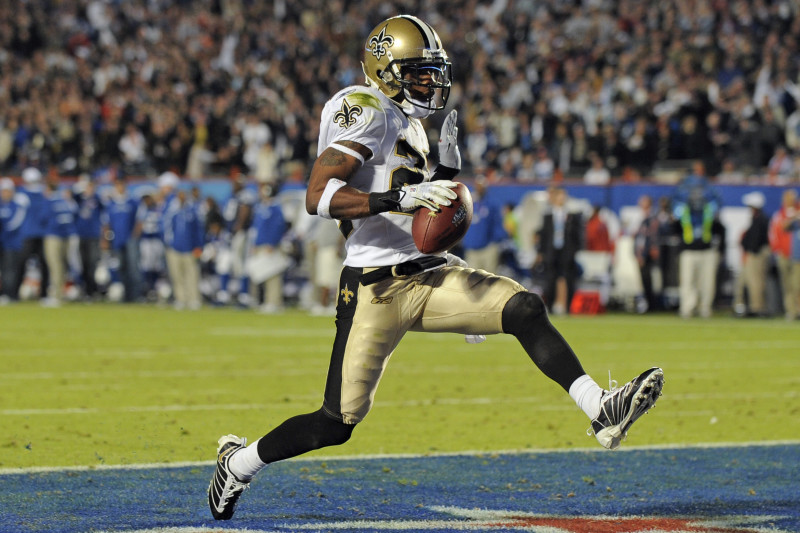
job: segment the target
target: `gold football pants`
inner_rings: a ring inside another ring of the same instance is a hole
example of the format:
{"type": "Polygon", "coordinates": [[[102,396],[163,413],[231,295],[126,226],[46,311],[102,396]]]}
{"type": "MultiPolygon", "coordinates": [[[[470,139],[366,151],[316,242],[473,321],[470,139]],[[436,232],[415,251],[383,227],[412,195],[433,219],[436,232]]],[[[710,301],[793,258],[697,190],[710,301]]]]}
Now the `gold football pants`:
{"type": "Polygon", "coordinates": [[[348,424],[355,424],[363,420],[371,408],[378,385],[391,354],[407,331],[444,332],[467,334],[494,334],[502,332],[502,312],[509,299],[525,288],[509,278],[474,269],[452,266],[411,276],[391,277],[368,286],[360,285],[360,274],[374,270],[348,267],[342,270],[338,291],[336,325],[337,329],[326,386],[324,408],[327,414],[348,424]]]}

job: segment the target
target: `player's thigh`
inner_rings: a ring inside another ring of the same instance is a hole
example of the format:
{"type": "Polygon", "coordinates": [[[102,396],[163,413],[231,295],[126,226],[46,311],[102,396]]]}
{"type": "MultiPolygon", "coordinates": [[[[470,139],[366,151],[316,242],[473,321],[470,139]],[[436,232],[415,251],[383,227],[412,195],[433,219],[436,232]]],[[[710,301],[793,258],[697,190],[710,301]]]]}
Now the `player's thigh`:
{"type": "Polygon", "coordinates": [[[344,267],[339,285],[337,311],[337,336],[334,345],[325,396],[325,409],[345,423],[352,424],[360,422],[371,409],[376,391],[390,355],[408,329],[411,322],[403,294],[407,291],[402,282],[387,281],[364,287],[359,282],[360,270],[344,267]]]}
{"type": "Polygon", "coordinates": [[[526,288],[510,278],[471,268],[447,267],[439,271],[433,272],[426,283],[430,288],[430,293],[421,316],[410,329],[415,331],[438,332],[448,332],[470,334],[493,334],[502,332],[502,311],[511,297],[526,288]]]}

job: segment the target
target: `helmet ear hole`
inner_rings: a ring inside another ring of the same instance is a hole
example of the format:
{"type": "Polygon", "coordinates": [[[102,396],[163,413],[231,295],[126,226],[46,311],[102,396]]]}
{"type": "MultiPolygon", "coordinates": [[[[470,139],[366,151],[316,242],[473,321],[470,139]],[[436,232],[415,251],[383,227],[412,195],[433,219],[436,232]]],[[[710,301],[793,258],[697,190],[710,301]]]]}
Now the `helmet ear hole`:
{"type": "Polygon", "coordinates": [[[386,83],[389,83],[393,81],[393,75],[388,70],[384,70],[378,72],[379,77],[386,83]]]}

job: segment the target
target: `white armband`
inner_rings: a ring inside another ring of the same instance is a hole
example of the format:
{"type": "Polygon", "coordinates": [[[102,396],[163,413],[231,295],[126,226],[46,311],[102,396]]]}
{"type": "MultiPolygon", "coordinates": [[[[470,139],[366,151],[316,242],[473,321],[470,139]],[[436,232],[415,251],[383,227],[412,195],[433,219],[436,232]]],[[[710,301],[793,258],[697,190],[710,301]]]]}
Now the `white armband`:
{"type": "Polygon", "coordinates": [[[317,214],[322,217],[328,219],[334,218],[330,214],[330,206],[333,195],[341,188],[347,184],[346,182],[332,177],[328,182],[320,198],[317,208],[317,214]]]}
{"type": "Polygon", "coordinates": [[[358,152],[352,149],[334,142],[328,146],[340,151],[345,154],[349,155],[359,160],[362,165],[365,163],[364,157],[358,152]]]}

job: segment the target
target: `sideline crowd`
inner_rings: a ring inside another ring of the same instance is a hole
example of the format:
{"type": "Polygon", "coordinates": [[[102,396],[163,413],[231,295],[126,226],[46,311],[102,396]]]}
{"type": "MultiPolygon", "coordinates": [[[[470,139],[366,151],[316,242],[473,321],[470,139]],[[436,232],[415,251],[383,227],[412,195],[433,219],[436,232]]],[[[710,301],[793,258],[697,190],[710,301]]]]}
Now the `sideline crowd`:
{"type": "MultiPolygon", "coordinates": [[[[58,306],[67,301],[171,302],[178,309],[199,309],[203,304],[248,306],[270,314],[296,304],[319,313],[333,313],[344,242],[336,224],[305,213],[302,187],[280,192],[279,186],[238,177],[230,181],[230,194],[219,203],[213,196],[203,196],[197,184],[166,171],[154,182],[131,184],[120,178],[102,187],[84,176],[68,187],[30,167],[24,170],[19,188],[11,178],[0,178],[0,304],[38,297],[45,306],[58,306]]],[[[482,177],[471,181],[474,211],[471,229],[453,251],[471,266],[505,274],[541,293],[552,314],[587,312],[588,281],[600,276],[600,306],[621,305],[610,291],[626,283],[612,272],[635,264],[635,311],[677,310],[682,317],[710,317],[714,307],[732,309],[738,316],[769,316],[783,312],[789,321],[798,317],[800,309],[800,208],[795,188],[785,188],[779,211],[765,213],[765,195],[755,187],[741,199],[750,212],[739,234],[731,234],[720,216],[722,205],[714,184],[708,180],[699,161],[669,195],[658,199],[642,195],[634,218],[622,229],[617,214],[578,198],[570,198],[563,186],[553,184],[544,191],[531,191],[515,205],[500,205],[487,199],[488,181],[482,177]],[[726,264],[726,243],[733,238],[742,257],[740,269],[726,264]],[[720,285],[734,274],[729,303],[720,305],[720,285]],[[769,302],[770,278],[779,285],[780,302],[769,302]]]]}
{"type": "MultiPolygon", "coordinates": [[[[294,274],[312,280],[314,302],[329,313],[341,239],[333,228],[305,215],[291,195],[277,193],[285,182],[302,185],[316,150],[321,105],[341,87],[364,81],[358,60],[365,32],[397,8],[429,20],[439,31],[455,68],[450,106],[457,108],[464,175],[476,177],[474,192],[498,182],[557,186],[564,179],[597,185],[689,174],[670,199],[641,199],[644,225],[631,231],[641,278],[640,309],[658,309],[676,298],[665,298],[658,288],[680,286],[680,314],[706,316],[718,291],[724,242],[741,236],[726,234],[710,182],[785,186],[800,182],[800,6],[784,0],[675,0],[648,2],[638,0],[406,1],[395,7],[380,1],[311,0],[260,2],[245,0],[42,0],[0,4],[0,174],[18,177],[1,181],[2,301],[15,301],[37,275],[47,305],[58,305],[69,290],[89,298],[169,300],[184,308],[235,302],[272,312],[299,291],[294,274]],[[207,177],[230,177],[233,191],[227,199],[202,198],[197,183],[207,177]]],[[[552,310],[569,312],[584,267],[574,257],[594,246],[613,247],[600,209],[588,205],[576,211],[556,186],[546,201],[509,206],[477,205],[474,225],[460,249],[473,266],[498,264],[540,285],[552,310]],[[520,238],[517,226],[536,229],[520,238]]],[[[743,267],[732,288],[733,306],[743,315],[767,314],[763,282],[773,270],[787,293],[798,258],[795,199],[787,198],[778,213],[766,213],[757,194],[748,198],[753,220],[740,241],[743,267]]],[[[797,312],[784,298],[786,317],[797,312]]]]}
{"type": "MultiPolygon", "coordinates": [[[[439,30],[454,64],[455,83],[450,105],[458,108],[465,171],[519,182],[541,182],[562,176],[604,181],[646,177],[679,163],[701,158],[709,174],[730,181],[793,182],[800,176],[800,121],[798,77],[800,10],[795,2],[750,0],[588,1],[528,0],[452,1],[402,1],[400,8],[430,21],[439,30]]],[[[243,0],[41,0],[0,5],[0,172],[18,176],[25,167],[55,168],[60,175],[119,173],[153,178],[168,170],[192,178],[245,174],[259,181],[274,181],[289,169],[301,175],[315,152],[320,106],[341,87],[364,80],[358,61],[361,38],[376,21],[390,15],[390,5],[376,0],[353,2],[318,0],[255,2],[243,0]]]]}

